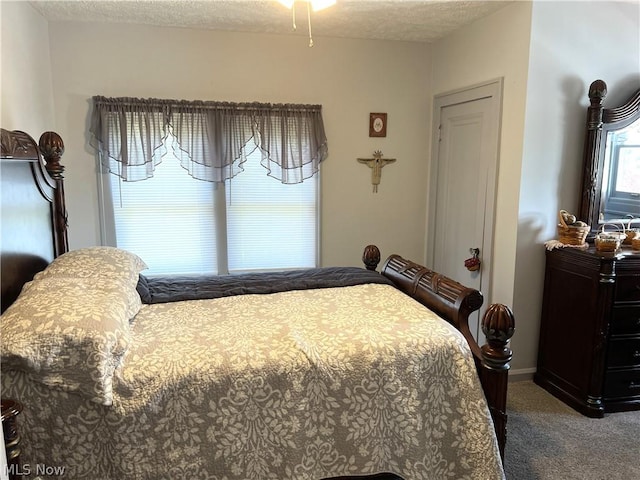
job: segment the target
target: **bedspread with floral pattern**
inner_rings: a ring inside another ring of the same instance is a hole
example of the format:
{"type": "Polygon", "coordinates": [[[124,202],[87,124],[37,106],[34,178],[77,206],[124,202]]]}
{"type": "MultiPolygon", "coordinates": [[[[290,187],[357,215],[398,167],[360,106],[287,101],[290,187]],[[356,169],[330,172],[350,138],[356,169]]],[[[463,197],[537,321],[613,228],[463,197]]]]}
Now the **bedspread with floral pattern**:
{"type": "Polygon", "coordinates": [[[393,472],[408,480],[433,479],[500,479],[504,477],[490,415],[478,379],[469,347],[462,336],[451,326],[402,293],[387,285],[366,285],[144,305],[133,321],[129,348],[113,379],[113,406],[99,405],[76,394],[50,388],[29,379],[29,373],[2,371],[3,397],[20,399],[25,409],[18,418],[22,434],[22,459],[25,464],[65,468],[63,478],[100,480],[141,479],[263,480],[272,479],[316,480],[333,476],[393,472]]]}

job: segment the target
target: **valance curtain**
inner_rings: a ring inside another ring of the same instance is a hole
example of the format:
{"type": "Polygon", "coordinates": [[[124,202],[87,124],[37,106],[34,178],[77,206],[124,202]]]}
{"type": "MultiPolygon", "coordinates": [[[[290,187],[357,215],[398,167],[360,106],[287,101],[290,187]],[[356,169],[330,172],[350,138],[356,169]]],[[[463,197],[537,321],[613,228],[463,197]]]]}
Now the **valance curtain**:
{"type": "Polygon", "coordinates": [[[262,155],[261,162],[271,176],[286,184],[299,183],[315,174],[328,152],[320,105],[307,105],[218,102],[127,98],[110,98],[95,96],[90,130],[91,144],[99,153],[105,169],[127,181],[143,180],[152,177],[154,169],[166,152],[166,141],[171,133],[171,148],[183,167],[195,178],[215,182],[223,182],[240,172],[247,155],[259,148],[262,155]]]}

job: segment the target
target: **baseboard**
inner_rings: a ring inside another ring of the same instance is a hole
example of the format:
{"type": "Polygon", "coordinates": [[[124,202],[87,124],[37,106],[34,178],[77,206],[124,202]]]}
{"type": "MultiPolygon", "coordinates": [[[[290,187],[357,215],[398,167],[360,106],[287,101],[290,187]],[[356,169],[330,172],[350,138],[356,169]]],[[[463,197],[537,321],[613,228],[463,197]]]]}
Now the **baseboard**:
{"type": "Polygon", "coordinates": [[[537,370],[536,368],[526,368],[524,369],[511,369],[509,372],[509,382],[529,381],[533,380],[533,376],[537,370]]]}

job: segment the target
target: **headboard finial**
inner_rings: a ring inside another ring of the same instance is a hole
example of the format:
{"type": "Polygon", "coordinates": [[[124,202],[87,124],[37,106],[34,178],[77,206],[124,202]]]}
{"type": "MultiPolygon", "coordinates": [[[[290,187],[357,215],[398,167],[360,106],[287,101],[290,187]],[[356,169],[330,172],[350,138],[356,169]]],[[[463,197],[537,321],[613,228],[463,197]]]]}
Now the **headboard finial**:
{"type": "Polygon", "coordinates": [[[41,135],[39,141],[39,148],[45,160],[47,172],[55,179],[63,179],[64,166],[60,164],[60,159],[64,152],[64,144],[62,138],[55,132],[48,131],[41,135]]]}
{"type": "Polygon", "coordinates": [[[39,149],[45,161],[45,167],[50,176],[55,180],[56,185],[53,217],[54,227],[54,236],[55,256],[58,256],[68,251],[68,226],[67,215],[64,192],[64,176],[63,178],[64,167],[60,162],[61,158],[64,153],[65,149],[62,138],[56,132],[48,131],[41,135],[39,141],[39,149]]]}

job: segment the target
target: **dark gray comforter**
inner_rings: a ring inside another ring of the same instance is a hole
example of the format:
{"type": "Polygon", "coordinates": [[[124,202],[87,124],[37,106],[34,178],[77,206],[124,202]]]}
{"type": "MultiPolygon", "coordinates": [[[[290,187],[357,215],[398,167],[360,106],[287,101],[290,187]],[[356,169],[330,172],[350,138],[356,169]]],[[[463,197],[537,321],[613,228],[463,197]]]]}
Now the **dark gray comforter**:
{"type": "Polygon", "coordinates": [[[150,304],[164,303],[188,300],[211,299],[244,294],[266,294],[286,291],[351,286],[370,283],[393,285],[390,280],[376,272],[356,267],[326,267],[277,272],[270,272],[220,276],[216,275],[160,276],[148,277],[141,275],[137,288],[143,303],[150,304]]]}

